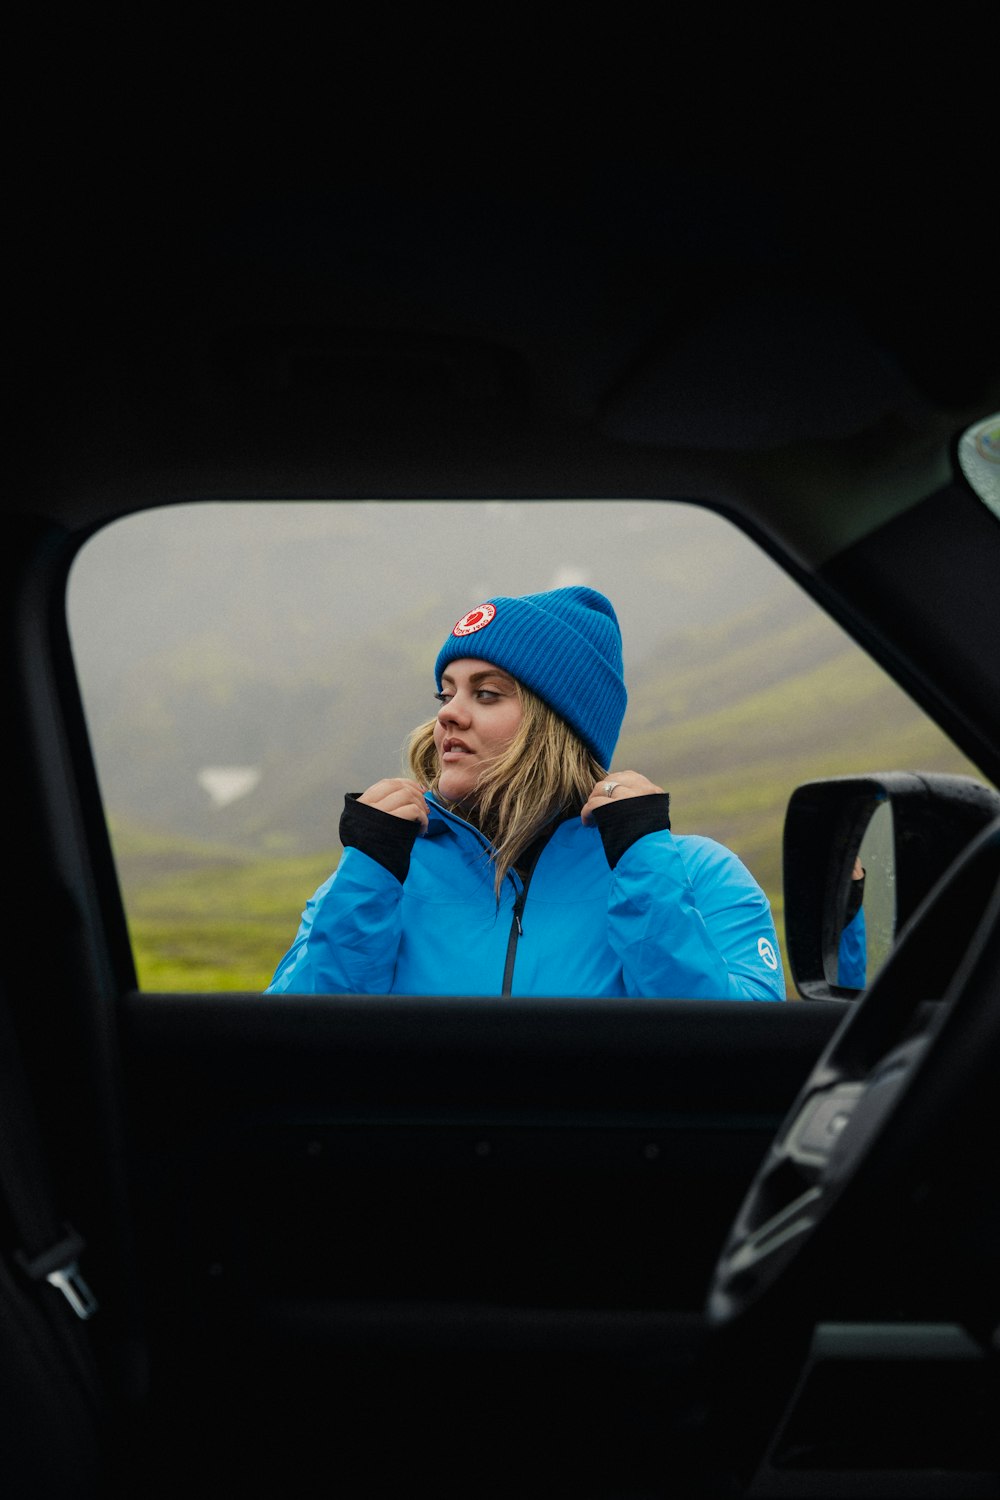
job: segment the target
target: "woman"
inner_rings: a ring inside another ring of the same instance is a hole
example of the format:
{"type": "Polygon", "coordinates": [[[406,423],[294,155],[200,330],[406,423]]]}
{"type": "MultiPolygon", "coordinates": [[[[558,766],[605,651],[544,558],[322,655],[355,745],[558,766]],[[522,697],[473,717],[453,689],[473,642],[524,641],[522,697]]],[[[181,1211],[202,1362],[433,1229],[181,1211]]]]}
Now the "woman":
{"type": "Polygon", "coordinates": [[[608,772],[626,706],[619,626],[610,601],[592,589],[575,587],[516,598],[497,597],[468,612],[454,627],[436,659],[439,713],[410,738],[410,779],[391,777],[347,798],[340,826],[343,860],[307,905],[296,939],[277,970],[268,992],[301,992],[784,999],[784,985],[768,899],[735,855],[710,839],[670,834],[668,795],[636,771],[608,772]]]}

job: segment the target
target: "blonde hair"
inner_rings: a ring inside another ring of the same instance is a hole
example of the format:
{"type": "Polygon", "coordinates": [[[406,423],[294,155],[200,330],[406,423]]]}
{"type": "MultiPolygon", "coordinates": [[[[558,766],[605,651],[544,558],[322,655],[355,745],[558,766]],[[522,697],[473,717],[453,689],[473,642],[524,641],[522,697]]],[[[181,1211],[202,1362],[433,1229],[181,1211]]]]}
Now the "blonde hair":
{"type": "MultiPolygon", "coordinates": [[[[606,771],[574,732],[543,700],[514,679],[522,710],[521,724],[506,751],[483,769],[476,786],[474,804],[463,807],[463,816],[488,838],[494,849],[496,891],[498,898],[505,876],[544,826],[556,813],[579,811],[606,771]]],[[[406,752],[410,775],[437,794],[440,770],[434,739],[435,718],[413,731],[406,752]]],[[[454,806],[441,797],[445,806],[454,806]]]]}

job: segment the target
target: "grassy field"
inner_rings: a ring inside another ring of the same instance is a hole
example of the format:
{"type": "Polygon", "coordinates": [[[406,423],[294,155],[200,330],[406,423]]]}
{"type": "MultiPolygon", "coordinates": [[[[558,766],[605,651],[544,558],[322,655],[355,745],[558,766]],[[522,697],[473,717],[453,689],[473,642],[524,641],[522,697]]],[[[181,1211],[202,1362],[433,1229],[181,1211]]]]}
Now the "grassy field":
{"type": "Polygon", "coordinates": [[[273,858],[156,835],[112,821],[111,828],[140,987],[152,991],[260,990],[269,982],[276,964],[294,936],[305,900],[338,862],[339,846],[325,855],[273,858]]]}

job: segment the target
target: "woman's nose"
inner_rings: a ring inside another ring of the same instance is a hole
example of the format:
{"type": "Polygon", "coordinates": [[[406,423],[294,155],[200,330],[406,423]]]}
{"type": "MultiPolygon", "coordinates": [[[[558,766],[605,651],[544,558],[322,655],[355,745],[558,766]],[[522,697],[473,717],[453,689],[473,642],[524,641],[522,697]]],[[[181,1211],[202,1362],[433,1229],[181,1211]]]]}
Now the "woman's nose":
{"type": "Polygon", "coordinates": [[[460,695],[456,693],[446,702],[441,705],[437,717],[442,724],[467,724],[469,720],[468,707],[463,701],[460,695]]]}

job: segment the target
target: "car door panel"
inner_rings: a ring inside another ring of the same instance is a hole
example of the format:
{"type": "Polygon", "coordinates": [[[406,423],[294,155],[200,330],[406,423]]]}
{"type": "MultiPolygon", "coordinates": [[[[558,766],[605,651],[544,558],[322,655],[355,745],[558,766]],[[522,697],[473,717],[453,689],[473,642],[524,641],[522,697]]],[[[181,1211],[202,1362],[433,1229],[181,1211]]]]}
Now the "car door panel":
{"type": "Polygon", "coordinates": [[[433,1302],[473,1305],[697,1310],[723,1232],[758,1161],[810,1064],[844,1013],[837,1003],[774,1008],[735,1002],[598,1002],[132,995],[124,1006],[125,1061],[136,1189],[158,1249],[190,1282],[233,1275],[251,1302],[275,1297],[328,1303],[433,1302]]]}
{"type": "Polygon", "coordinates": [[[154,1407],[188,1429],[208,1419],[228,1425],[232,1440],[215,1451],[253,1451],[259,1427],[275,1420],[309,1450],[335,1410],[339,1445],[388,1483],[400,1479],[392,1460],[371,1456],[374,1411],[412,1444],[431,1445],[441,1411],[453,1412],[467,1464],[495,1450],[494,1422],[518,1428],[503,1444],[507,1458],[540,1440],[538,1412],[549,1412],[544,1445],[553,1463],[562,1421],[574,1430],[572,1464],[584,1470],[597,1451],[580,1439],[597,1420],[630,1444],[629,1465],[649,1464],[665,1426],[684,1425],[704,1342],[700,1308],[725,1227],[802,1077],[844,1014],[843,1005],[656,1001],[601,1002],[135,994],[123,1002],[122,1028],[134,1191],[144,1283],[157,1291],[149,1312],[154,1407]]]}

